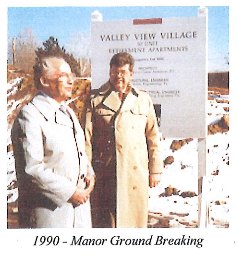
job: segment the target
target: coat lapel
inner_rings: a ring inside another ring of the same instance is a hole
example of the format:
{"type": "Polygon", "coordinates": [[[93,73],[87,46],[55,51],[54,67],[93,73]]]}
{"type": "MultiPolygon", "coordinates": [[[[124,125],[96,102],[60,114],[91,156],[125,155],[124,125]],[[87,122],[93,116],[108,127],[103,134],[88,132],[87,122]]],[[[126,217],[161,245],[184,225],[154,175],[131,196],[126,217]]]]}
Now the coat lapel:
{"type": "Polygon", "coordinates": [[[38,110],[44,117],[47,121],[54,120],[55,116],[55,112],[53,107],[52,107],[50,103],[42,93],[39,93],[33,98],[31,102],[38,110]]]}
{"type": "Polygon", "coordinates": [[[120,111],[120,113],[131,110],[132,109],[135,107],[135,101],[137,100],[137,96],[131,91],[127,96],[124,102],[120,111]]]}
{"type": "Polygon", "coordinates": [[[120,107],[122,102],[121,101],[119,98],[118,93],[114,91],[111,91],[111,92],[105,99],[102,103],[107,107],[114,111],[115,112],[117,112],[118,111],[120,107]]]}
{"type": "Polygon", "coordinates": [[[78,119],[73,110],[68,106],[66,107],[71,117],[71,121],[73,124],[73,128],[75,133],[79,132],[79,130],[82,130],[83,133],[83,131],[80,124],[78,119]]]}
{"type": "Polygon", "coordinates": [[[118,96],[118,93],[114,91],[111,90],[111,86],[109,82],[106,82],[99,90],[99,94],[103,96],[102,104],[106,106],[106,107],[114,112],[117,112],[119,109],[121,105],[121,101],[118,96]]]}
{"type": "Polygon", "coordinates": [[[123,112],[127,111],[131,109],[135,106],[135,101],[137,100],[139,92],[136,88],[131,85],[132,89],[128,95],[123,103],[123,105],[119,98],[118,92],[113,91],[111,90],[111,86],[109,82],[108,82],[102,86],[99,93],[101,95],[105,95],[105,97],[102,102],[106,107],[116,112],[120,109],[120,113],[123,112]],[[122,108],[121,105],[121,103],[122,104],[122,108]]]}
{"type": "Polygon", "coordinates": [[[60,110],[60,109],[52,105],[42,93],[39,93],[33,98],[32,103],[44,117],[47,121],[55,122],[55,123],[73,128],[73,126],[72,122],[68,116],[61,111],[60,110]]]}
{"type": "Polygon", "coordinates": [[[73,123],[69,116],[68,116],[61,111],[59,110],[57,110],[56,113],[55,118],[55,122],[61,125],[68,126],[68,127],[73,128],[73,123]]]}

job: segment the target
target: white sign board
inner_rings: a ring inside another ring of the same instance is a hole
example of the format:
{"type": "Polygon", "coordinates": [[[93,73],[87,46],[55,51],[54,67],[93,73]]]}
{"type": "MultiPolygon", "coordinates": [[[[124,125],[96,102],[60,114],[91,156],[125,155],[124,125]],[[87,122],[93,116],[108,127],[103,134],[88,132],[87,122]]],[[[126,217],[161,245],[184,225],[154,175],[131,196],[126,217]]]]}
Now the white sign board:
{"type": "Polygon", "coordinates": [[[134,57],[135,61],[134,76],[132,81],[133,85],[140,89],[147,91],[156,105],[161,104],[161,112],[160,129],[165,137],[198,138],[202,138],[206,136],[206,110],[207,88],[207,16],[197,16],[199,17],[181,18],[172,18],[154,19],[158,24],[138,24],[137,20],[101,21],[95,21],[91,23],[92,63],[92,88],[98,88],[109,79],[109,63],[112,56],[119,52],[128,52],[134,57]]]}

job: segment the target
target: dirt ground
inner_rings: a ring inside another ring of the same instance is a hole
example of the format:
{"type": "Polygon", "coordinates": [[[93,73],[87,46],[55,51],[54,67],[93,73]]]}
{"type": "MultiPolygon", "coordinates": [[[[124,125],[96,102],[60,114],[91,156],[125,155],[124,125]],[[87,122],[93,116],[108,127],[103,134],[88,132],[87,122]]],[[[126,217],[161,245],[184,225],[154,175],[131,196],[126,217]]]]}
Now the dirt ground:
{"type": "MultiPolygon", "coordinates": [[[[170,228],[170,220],[175,219],[173,218],[179,219],[183,217],[184,216],[180,216],[180,214],[170,213],[170,215],[166,216],[160,213],[153,213],[149,212],[148,227],[149,228],[170,228]]],[[[12,203],[7,204],[7,210],[8,214],[7,223],[7,228],[10,229],[17,229],[19,228],[18,221],[18,216],[17,201],[12,203]]],[[[181,224],[182,224],[189,228],[195,228],[197,227],[197,223],[186,223],[182,221],[181,220],[181,224]]]]}
{"type": "Polygon", "coordinates": [[[7,204],[7,214],[8,218],[7,219],[7,228],[10,229],[15,229],[19,227],[18,224],[18,215],[17,200],[16,202],[10,203],[7,204]]]}

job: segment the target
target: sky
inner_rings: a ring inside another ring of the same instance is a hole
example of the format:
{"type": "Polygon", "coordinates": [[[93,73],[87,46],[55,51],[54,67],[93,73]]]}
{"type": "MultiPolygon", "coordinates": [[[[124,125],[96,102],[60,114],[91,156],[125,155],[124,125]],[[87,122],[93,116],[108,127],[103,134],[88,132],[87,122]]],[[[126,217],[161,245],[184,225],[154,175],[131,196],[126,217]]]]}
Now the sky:
{"type": "MultiPolygon", "coordinates": [[[[103,20],[114,20],[135,19],[181,17],[193,17],[198,15],[198,10],[199,6],[107,6],[88,6],[90,7],[82,6],[67,7],[63,6],[64,7],[8,7],[7,21],[7,29],[8,37],[17,37],[20,32],[27,28],[31,28],[40,42],[45,42],[51,35],[58,39],[60,45],[65,46],[69,41],[72,34],[79,32],[86,34],[90,34],[91,14],[97,9],[103,16],[103,20]]],[[[228,71],[229,67],[225,59],[225,58],[229,59],[229,6],[206,6],[208,9],[208,50],[209,72],[222,71],[228,71]]]]}

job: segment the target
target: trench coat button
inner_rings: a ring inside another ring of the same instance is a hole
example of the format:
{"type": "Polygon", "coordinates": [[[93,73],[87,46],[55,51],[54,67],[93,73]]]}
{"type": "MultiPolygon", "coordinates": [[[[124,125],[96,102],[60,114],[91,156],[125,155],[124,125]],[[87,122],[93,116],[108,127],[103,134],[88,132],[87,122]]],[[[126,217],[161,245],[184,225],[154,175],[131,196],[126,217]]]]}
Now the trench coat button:
{"type": "Polygon", "coordinates": [[[137,186],[135,186],[134,185],[133,190],[137,189],[137,186]]]}
{"type": "Polygon", "coordinates": [[[117,148],[119,151],[122,147],[122,145],[120,144],[119,145],[118,143],[117,148]]]}
{"type": "Polygon", "coordinates": [[[137,166],[134,166],[133,169],[136,170],[137,168],[137,166]]]}

